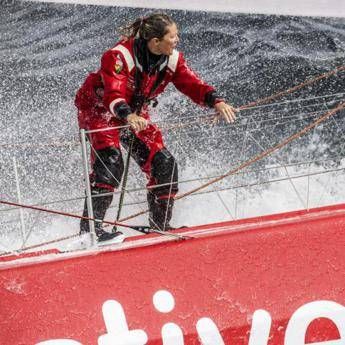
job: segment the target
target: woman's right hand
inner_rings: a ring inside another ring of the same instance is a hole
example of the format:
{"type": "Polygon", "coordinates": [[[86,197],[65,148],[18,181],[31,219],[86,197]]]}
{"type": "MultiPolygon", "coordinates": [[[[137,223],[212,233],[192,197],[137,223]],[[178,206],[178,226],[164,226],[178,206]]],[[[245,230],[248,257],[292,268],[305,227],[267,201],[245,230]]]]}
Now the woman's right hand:
{"type": "Polygon", "coordinates": [[[148,121],[144,118],[134,113],[132,113],[127,116],[127,121],[131,128],[135,131],[139,132],[143,130],[147,127],[148,123],[148,121]]]}

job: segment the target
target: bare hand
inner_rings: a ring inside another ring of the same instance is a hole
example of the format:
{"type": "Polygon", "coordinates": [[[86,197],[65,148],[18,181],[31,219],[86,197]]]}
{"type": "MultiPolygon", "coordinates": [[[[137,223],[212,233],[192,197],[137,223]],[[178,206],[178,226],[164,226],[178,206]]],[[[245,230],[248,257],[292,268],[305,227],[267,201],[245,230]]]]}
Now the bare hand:
{"type": "Polygon", "coordinates": [[[127,116],[127,121],[133,130],[139,132],[143,130],[147,127],[148,123],[148,121],[144,118],[135,114],[136,113],[132,113],[127,116]]]}
{"type": "Polygon", "coordinates": [[[220,102],[216,104],[215,105],[214,107],[220,115],[224,118],[227,123],[232,123],[236,120],[236,116],[235,114],[239,111],[232,106],[224,102],[220,102]]]}

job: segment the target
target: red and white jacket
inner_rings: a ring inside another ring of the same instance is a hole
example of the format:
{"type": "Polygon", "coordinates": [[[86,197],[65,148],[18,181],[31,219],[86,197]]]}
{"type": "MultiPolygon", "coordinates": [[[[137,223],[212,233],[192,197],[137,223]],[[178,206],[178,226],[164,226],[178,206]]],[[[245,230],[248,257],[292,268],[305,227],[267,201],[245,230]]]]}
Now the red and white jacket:
{"type": "MultiPolygon", "coordinates": [[[[151,90],[159,73],[151,75],[145,73],[134,53],[134,38],[130,39],[121,41],[112,48],[104,53],[101,60],[101,67],[98,72],[90,74],[78,92],[76,98],[75,103],[78,109],[86,116],[89,111],[94,115],[106,112],[109,112],[118,118],[124,119],[132,112],[131,105],[135,89],[135,72],[137,67],[142,74],[141,93],[145,96],[149,96],[151,90]]],[[[159,70],[166,68],[164,77],[150,98],[154,98],[163,92],[169,82],[172,82],[178,90],[189,97],[197,104],[211,107],[222,99],[216,96],[214,88],[206,83],[195,74],[188,66],[182,54],[175,49],[172,54],[167,58],[163,64],[159,66],[159,70]]],[[[79,117],[80,125],[82,126],[83,119],[79,117]]]]}

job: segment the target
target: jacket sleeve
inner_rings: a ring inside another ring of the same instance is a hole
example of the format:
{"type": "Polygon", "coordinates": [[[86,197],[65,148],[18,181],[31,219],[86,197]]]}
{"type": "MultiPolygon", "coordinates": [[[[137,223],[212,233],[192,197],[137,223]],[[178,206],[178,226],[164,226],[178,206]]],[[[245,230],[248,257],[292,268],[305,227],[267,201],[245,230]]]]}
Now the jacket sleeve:
{"type": "Polygon", "coordinates": [[[105,107],[114,115],[124,119],[132,112],[131,109],[126,100],[126,93],[128,76],[129,76],[128,68],[121,53],[116,51],[111,50],[108,51],[102,56],[100,73],[101,75],[104,87],[104,93],[103,102],[105,107]]]}
{"type": "Polygon", "coordinates": [[[184,94],[190,98],[196,103],[200,105],[205,105],[211,107],[216,103],[222,100],[217,96],[214,88],[202,80],[187,64],[181,51],[179,54],[175,72],[173,76],[172,81],[176,88],[184,94]]]}

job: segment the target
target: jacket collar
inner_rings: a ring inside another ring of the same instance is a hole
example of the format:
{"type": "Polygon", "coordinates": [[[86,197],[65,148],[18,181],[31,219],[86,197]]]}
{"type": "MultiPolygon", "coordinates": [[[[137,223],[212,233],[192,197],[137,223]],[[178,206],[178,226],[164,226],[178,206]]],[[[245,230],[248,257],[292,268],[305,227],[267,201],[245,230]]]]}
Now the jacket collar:
{"type": "Polygon", "coordinates": [[[152,54],[149,50],[147,46],[147,41],[137,37],[134,41],[134,58],[136,66],[140,71],[149,74],[154,74],[158,71],[160,71],[167,65],[168,61],[168,57],[165,55],[158,55],[152,54]]]}

